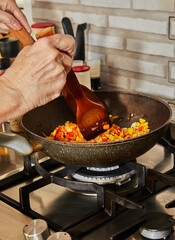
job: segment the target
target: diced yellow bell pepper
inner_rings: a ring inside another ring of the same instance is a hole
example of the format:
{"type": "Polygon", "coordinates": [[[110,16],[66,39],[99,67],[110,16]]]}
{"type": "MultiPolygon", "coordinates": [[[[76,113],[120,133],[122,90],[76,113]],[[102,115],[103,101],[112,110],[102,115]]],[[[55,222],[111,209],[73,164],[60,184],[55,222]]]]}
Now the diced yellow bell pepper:
{"type": "Polygon", "coordinates": [[[140,118],[139,121],[141,124],[146,122],[146,120],[142,118],[140,118]]]}
{"type": "Polygon", "coordinates": [[[132,135],[133,133],[133,128],[128,128],[128,133],[132,135]]]}

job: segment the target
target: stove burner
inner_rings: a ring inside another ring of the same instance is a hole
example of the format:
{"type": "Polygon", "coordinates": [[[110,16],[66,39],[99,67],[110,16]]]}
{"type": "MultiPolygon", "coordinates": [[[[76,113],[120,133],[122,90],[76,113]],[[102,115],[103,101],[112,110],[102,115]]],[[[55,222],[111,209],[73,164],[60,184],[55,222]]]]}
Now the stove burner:
{"type": "Polygon", "coordinates": [[[151,213],[144,224],[140,227],[139,231],[142,236],[148,239],[166,239],[171,233],[171,229],[173,225],[172,220],[171,222],[172,217],[169,215],[165,213],[155,212],[157,213],[151,213]]]}
{"type": "Polygon", "coordinates": [[[96,168],[94,167],[82,168],[77,172],[73,175],[73,178],[80,181],[86,182],[90,182],[100,184],[110,184],[114,183],[120,186],[130,181],[132,176],[136,175],[136,171],[132,169],[128,166],[127,165],[123,165],[121,166],[115,166],[104,168],[96,168]]]}
{"type": "Polygon", "coordinates": [[[105,167],[98,168],[96,167],[87,167],[88,170],[94,171],[98,171],[99,173],[99,171],[104,172],[111,171],[119,168],[119,165],[115,165],[117,166],[105,167]]]}

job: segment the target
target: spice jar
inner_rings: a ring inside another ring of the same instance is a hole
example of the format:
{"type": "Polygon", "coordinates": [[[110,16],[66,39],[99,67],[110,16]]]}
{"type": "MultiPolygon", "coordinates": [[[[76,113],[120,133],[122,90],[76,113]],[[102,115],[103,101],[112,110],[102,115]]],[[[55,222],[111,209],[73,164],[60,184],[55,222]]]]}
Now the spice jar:
{"type": "Polygon", "coordinates": [[[90,67],[86,65],[81,65],[83,66],[75,66],[72,68],[75,73],[80,84],[84,85],[85,86],[90,89],[91,89],[90,73],[90,67]]]}
{"type": "Polygon", "coordinates": [[[73,66],[79,66],[84,65],[83,60],[74,60],[73,63],[74,64],[71,66],[75,67],[73,66]]]}
{"type": "Polygon", "coordinates": [[[0,77],[5,71],[5,70],[9,68],[10,66],[10,59],[8,58],[1,58],[0,61],[0,77]]]}
{"type": "Polygon", "coordinates": [[[94,90],[99,90],[101,89],[100,78],[101,64],[101,60],[99,59],[92,59],[85,61],[88,63],[86,64],[90,66],[90,71],[91,85],[91,89],[94,90]]]}
{"type": "Polygon", "coordinates": [[[49,27],[53,28],[54,31],[55,29],[55,25],[51,22],[37,22],[39,23],[35,23],[31,25],[32,35],[32,36],[36,41],[36,39],[35,35],[42,30],[49,27]]]}
{"type": "Polygon", "coordinates": [[[5,58],[9,58],[11,63],[13,62],[15,58],[18,54],[20,50],[20,46],[19,41],[18,39],[13,37],[8,37],[10,38],[4,38],[0,39],[0,52],[2,57],[5,58]]]}

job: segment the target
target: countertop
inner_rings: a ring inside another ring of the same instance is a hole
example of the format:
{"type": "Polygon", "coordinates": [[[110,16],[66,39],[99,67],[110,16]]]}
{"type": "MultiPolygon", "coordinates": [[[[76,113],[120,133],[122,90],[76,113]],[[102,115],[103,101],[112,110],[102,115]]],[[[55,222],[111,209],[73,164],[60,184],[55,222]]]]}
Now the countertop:
{"type": "Polygon", "coordinates": [[[24,226],[32,220],[31,218],[24,215],[15,209],[4,203],[5,202],[0,201],[0,240],[24,240],[23,229],[24,226]]]}
{"type": "MultiPolygon", "coordinates": [[[[23,233],[23,229],[25,225],[32,221],[33,219],[25,215],[1,201],[0,202],[0,240],[25,240],[23,233]]],[[[51,230],[50,229],[50,233],[52,234],[55,232],[51,230]]]]}

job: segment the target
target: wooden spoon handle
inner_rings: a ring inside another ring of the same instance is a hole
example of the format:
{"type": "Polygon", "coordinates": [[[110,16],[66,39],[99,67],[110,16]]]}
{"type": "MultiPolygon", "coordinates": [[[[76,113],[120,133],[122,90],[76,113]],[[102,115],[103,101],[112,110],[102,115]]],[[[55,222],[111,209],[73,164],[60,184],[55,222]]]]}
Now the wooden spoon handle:
{"type": "MultiPolygon", "coordinates": [[[[23,26],[21,30],[17,30],[13,29],[12,28],[8,26],[11,32],[11,34],[12,32],[14,36],[19,39],[19,40],[23,45],[24,46],[31,45],[35,42],[33,38],[31,36],[29,32],[28,32],[23,26]]],[[[7,12],[13,15],[13,14],[9,9],[7,12]]]]}
{"type": "Polygon", "coordinates": [[[19,39],[19,40],[23,45],[24,46],[31,45],[35,42],[34,40],[29,33],[25,28],[23,28],[20,30],[15,30],[11,28],[10,27],[11,33],[13,33],[14,36],[19,39]]]}
{"type": "Polygon", "coordinates": [[[88,100],[79,82],[78,81],[78,80],[72,68],[71,69],[67,76],[67,81],[66,83],[74,98],[78,106],[79,105],[83,105],[85,103],[84,100],[88,100]]]}

